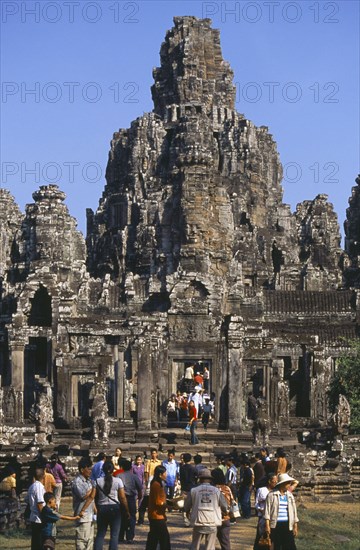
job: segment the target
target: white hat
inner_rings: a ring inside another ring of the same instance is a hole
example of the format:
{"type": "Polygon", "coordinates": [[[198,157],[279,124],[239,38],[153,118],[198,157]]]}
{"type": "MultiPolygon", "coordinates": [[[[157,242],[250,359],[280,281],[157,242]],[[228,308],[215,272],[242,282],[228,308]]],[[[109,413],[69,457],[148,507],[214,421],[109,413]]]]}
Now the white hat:
{"type": "Polygon", "coordinates": [[[284,483],[289,482],[296,481],[295,479],[291,477],[286,473],[282,474],[281,473],[278,477],[278,481],[276,485],[274,486],[276,487],[284,483]]]}

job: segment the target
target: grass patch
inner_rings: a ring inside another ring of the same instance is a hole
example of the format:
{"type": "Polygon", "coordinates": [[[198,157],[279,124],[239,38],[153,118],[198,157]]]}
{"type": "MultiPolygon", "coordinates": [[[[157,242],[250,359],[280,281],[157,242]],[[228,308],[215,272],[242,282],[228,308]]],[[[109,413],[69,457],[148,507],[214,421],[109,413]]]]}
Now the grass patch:
{"type": "Polygon", "coordinates": [[[360,550],[360,506],[358,502],[351,503],[333,502],[329,504],[321,503],[316,504],[312,503],[298,506],[298,513],[300,521],[299,526],[299,536],[297,540],[297,546],[298,550],[323,550],[326,548],[338,548],[342,550],[360,550]]]}
{"type": "Polygon", "coordinates": [[[6,539],[9,541],[13,539],[24,539],[24,540],[30,537],[30,529],[28,530],[24,528],[17,528],[4,532],[6,533],[1,533],[0,546],[1,548],[1,541],[2,539],[6,539]]]}

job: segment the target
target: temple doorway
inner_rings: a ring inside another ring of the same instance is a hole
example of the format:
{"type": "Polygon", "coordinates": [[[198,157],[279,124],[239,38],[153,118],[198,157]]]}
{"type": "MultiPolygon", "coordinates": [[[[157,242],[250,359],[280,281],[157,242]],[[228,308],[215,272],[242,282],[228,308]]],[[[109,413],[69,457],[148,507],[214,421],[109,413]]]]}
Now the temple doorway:
{"type": "Polygon", "coordinates": [[[303,356],[299,358],[298,369],[292,378],[291,388],[296,396],[296,407],[295,411],[297,417],[310,417],[310,374],[312,358],[311,353],[304,352],[303,356]]]}
{"type": "Polygon", "coordinates": [[[24,417],[29,419],[29,414],[32,406],[36,400],[36,378],[47,378],[50,382],[51,378],[51,368],[49,367],[51,364],[51,342],[45,337],[29,337],[29,343],[25,346],[24,355],[24,417]]]}
{"type": "Polygon", "coordinates": [[[95,372],[87,372],[89,373],[73,374],[72,377],[72,394],[71,413],[73,417],[81,419],[82,427],[87,427],[91,425],[91,411],[94,397],[93,390],[95,383],[95,372]]]}
{"type": "Polygon", "coordinates": [[[258,368],[257,367],[255,372],[251,378],[252,386],[252,392],[255,398],[257,398],[264,397],[263,393],[264,381],[264,370],[263,366],[258,368]]]}
{"type": "MultiPolygon", "coordinates": [[[[208,382],[208,392],[212,392],[212,359],[201,357],[201,358],[194,356],[195,357],[177,358],[172,359],[171,378],[169,386],[170,394],[179,391],[183,392],[187,391],[188,386],[185,381],[185,372],[188,367],[192,366],[195,378],[199,372],[200,377],[204,377],[204,372],[208,371],[209,375],[208,382]]],[[[197,384],[196,380],[194,379],[191,385],[193,389],[197,384]]]]}

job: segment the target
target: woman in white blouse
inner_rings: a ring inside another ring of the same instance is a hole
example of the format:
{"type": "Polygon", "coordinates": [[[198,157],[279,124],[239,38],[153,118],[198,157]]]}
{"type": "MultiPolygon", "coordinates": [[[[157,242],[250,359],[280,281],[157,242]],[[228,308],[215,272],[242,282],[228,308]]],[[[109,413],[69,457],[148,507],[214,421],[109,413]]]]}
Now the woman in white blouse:
{"type": "Polygon", "coordinates": [[[264,516],[265,522],[265,532],[271,533],[271,538],[273,545],[273,550],[296,550],[295,539],[298,533],[298,519],[295,499],[293,495],[288,489],[295,480],[285,473],[278,476],[278,481],[273,491],[269,492],[266,499],[264,516]]]}

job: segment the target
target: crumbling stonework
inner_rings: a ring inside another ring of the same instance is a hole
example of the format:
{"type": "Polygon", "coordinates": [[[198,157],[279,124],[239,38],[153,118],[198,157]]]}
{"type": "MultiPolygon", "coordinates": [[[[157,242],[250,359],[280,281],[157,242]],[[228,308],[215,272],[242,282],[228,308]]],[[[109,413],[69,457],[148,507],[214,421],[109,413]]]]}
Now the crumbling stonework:
{"type": "Polygon", "coordinates": [[[34,439],[34,444],[40,446],[46,445],[49,441],[49,439],[53,431],[53,423],[54,419],[53,414],[53,404],[52,391],[49,382],[46,381],[39,385],[38,390],[36,393],[36,401],[32,406],[28,417],[36,424],[36,431],[34,439]]]}
{"type": "Polygon", "coordinates": [[[15,237],[20,229],[22,217],[21,213],[12,196],[7,190],[0,188],[0,209],[1,229],[0,252],[0,278],[3,279],[7,269],[11,266],[12,255],[16,252],[14,244],[15,237]]]}
{"type": "Polygon", "coordinates": [[[345,231],[345,248],[346,254],[344,260],[344,269],[346,282],[349,287],[354,287],[359,288],[360,284],[360,265],[359,261],[360,253],[360,175],[357,176],[356,181],[357,185],[352,188],[352,195],[349,200],[349,207],[346,212],[346,220],[344,225],[345,231]]]}
{"type": "Polygon", "coordinates": [[[160,51],[160,67],[154,70],[153,111],[134,120],[129,129],[121,129],[113,135],[106,174],[106,185],[96,213],[88,209],[86,245],[64,203],[65,196],[56,185],[40,186],[23,216],[6,190],[0,193],[0,279],[1,283],[0,364],[5,399],[14,404],[4,413],[8,424],[26,423],[35,400],[36,379],[45,378],[51,385],[54,398],[54,420],[57,427],[94,428],[95,438],[107,438],[112,427],[131,421],[127,401],[133,392],[137,394],[139,431],[162,425],[162,404],[180,383],[189,362],[209,366],[211,390],[216,393],[216,416],[219,427],[239,432],[250,427],[247,417],[247,398],[249,390],[262,399],[263,414],[274,432],[285,434],[292,426],[325,425],[329,422],[326,390],[338,357],[345,351],[346,340],[357,336],[359,187],[354,188],[347,215],[345,253],[340,249],[340,233],[336,215],[325,194],[299,204],[294,214],[283,201],[282,168],[274,139],[266,127],[258,127],[235,111],[235,92],[230,65],[222,59],[219,31],[211,28],[211,20],[177,16],[160,51]]]}

